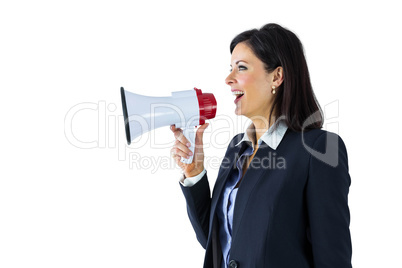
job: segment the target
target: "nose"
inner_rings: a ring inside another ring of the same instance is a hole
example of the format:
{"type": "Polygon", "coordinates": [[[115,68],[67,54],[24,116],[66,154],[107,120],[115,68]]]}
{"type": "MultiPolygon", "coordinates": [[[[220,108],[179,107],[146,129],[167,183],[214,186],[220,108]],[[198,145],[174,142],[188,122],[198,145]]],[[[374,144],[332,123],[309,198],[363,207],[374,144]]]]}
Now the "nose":
{"type": "Polygon", "coordinates": [[[233,71],[226,77],[225,82],[228,86],[229,84],[229,86],[235,82],[235,79],[233,75],[233,71]]]}

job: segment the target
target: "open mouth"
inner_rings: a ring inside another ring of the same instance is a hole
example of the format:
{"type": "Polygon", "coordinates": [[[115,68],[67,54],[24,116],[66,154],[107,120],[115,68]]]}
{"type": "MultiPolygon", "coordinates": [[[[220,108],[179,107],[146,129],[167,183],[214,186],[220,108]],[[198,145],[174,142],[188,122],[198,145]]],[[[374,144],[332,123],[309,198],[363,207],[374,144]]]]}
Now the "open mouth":
{"type": "Polygon", "coordinates": [[[244,92],[239,90],[234,90],[236,91],[232,91],[232,95],[236,96],[235,103],[240,100],[240,99],[244,94],[244,92]]]}

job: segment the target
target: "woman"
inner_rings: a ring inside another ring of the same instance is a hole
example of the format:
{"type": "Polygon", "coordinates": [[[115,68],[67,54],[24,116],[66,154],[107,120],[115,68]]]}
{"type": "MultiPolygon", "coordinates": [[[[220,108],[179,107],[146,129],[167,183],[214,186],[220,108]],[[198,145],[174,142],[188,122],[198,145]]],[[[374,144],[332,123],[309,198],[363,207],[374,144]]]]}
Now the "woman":
{"type": "Polygon", "coordinates": [[[202,137],[207,124],[200,126],[197,133],[193,164],[182,164],[179,158],[191,155],[186,138],[181,133],[181,129],[170,126],[177,140],[171,152],[184,174],[181,185],[187,204],[188,214],[199,241],[206,250],[204,267],[254,267],[290,268],[319,267],[344,268],[351,267],[351,242],[349,228],[348,194],[350,182],[346,149],[339,136],[320,129],[323,123],[322,113],[313,93],[302,45],[294,33],[276,24],[267,24],[259,30],[245,31],[234,38],[230,46],[232,69],[226,81],[235,97],[235,113],[249,118],[252,122],[244,133],[236,135],[229,144],[225,157],[222,162],[211,198],[209,185],[203,163],[204,159],[202,137]]]}

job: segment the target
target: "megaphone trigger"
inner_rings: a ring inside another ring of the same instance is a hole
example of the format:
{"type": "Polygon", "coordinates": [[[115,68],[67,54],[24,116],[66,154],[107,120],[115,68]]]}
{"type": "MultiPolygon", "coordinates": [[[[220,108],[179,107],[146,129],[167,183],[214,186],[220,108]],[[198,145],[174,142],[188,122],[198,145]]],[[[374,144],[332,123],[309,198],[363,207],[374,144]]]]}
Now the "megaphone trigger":
{"type": "Polygon", "coordinates": [[[191,164],[193,160],[195,149],[195,139],[196,135],[197,127],[189,127],[183,129],[183,134],[187,139],[190,143],[190,147],[189,148],[193,154],[193,155],[188,158],[181,157],[181,162],[187,164],[191,164]]]}

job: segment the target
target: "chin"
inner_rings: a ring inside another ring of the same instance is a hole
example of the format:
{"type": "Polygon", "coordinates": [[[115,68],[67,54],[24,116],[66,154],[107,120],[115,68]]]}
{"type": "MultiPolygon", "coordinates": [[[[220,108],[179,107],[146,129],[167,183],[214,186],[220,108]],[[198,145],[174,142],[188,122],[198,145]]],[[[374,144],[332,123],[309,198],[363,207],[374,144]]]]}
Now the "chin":
{"type": "Polygon", "coordinates": [[[240,111],[241,110],[236,109],[235,110],[235,115],[240,116],[244,114],[240,111]]]}

